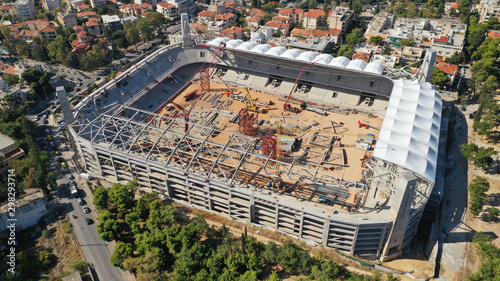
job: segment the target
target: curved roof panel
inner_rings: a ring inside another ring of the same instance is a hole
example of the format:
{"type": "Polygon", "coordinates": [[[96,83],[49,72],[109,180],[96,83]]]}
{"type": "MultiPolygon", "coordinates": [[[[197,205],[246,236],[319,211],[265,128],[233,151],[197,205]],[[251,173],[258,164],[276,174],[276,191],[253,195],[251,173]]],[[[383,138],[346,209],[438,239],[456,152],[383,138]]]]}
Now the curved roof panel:
{"type": "Polygon", "coordinates": [[[287,50],[278,57],[282,58],[286,58],[294,60],[297,57],[303,52],[297,49],[290,49],[288,50],[287,50]]]}
{"type": "Polygon", "coordinates": [[[310,51],[306,51],[308,52],[304,52],[297,56],[295,59],[299,61],[302,61],[310,63],[313,62],[318,55],[318,53],[310,51]]]}
{"type": "Polygon", "coordinates": [[[266,52],[270,49],[272,48],[272,46],[268,44],[260,44],[249,50],[249,52],[254,53],[264,54],[266,52]]]}
{"type": "Polygon", "coordinates": [[[231,39],[224,37],[220,37],[216,38],[208,42],[207,45],[215,47],[219,47],[220,43],[223,42],[225,43],[229,41],[231,39]]]}
{"type": "Polygon", "coordinates": [[[363,72],[368,73],[378,74],[378,75],[382,74],[383,71],[385,67],[381,64],[377,62],[371,62],[367,64],[363,71],[363,72]]]}
{"type": "Polygon", "coordinates": [[[251,49],[257,46],[259,44],[255,42],[246,42],[236,47],[235,50],[246,52],[247,52],[251,49]]]}
{"type": "Polygon", "coordinates": [[[245,42],[239,39],[233,39],[226,42],[226,47],[224,48],[230,49],[234,49],[239,46],[243,44],[245,42]]]}
{"type": "Polygon", "coordinates": [[[264,53],[266,55],[268,55],[278,57],[286,51],[286,48],[280,46],[278,47],[273,47],[264,53]]]}
{"type": "Polygon", "coordinates": [[[318,62],[316,63],[318,64],[327,65],[333,60],[333,56],[332,56],[329,54],[320,54],[313,60],[318,62]]]}
{"type": "Polygon", "coordinates": [[[346,69],[361,71],[366,67],[367,63],[363,60],[359,59],[355,59],[355,60],[350,61],[345,68],[346,69]]]}
{"type": "Polygon", "coordinates": [[[436,178],[437,160],[441,119],[442,101],[438,92],[427,82],[404,80],[395,80],[387,109],[374,152],[373,157],[396,164],[416,173],[434,183],[436,178]]]}
{"type": "Polygon", "coordinates": [[[347,57],[341,56],[340,57],[336,57],[327,65],[341,68],[345,68],[346,66],[350,61],[347,57]]]}

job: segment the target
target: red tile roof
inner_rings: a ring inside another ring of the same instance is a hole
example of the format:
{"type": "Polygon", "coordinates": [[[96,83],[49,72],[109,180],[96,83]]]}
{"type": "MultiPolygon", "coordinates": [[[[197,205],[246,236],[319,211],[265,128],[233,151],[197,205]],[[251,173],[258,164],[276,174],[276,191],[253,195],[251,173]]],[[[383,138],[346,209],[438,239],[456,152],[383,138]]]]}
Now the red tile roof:
{"type": "Polygon", "coordinates": [[[314,18],[318,18],[327,14],[322,10],[310,9],[312,10],[310,10],[304,14],[304,17],[314,18]]]}
{"type": "Polygon", "coordinates": [[[270,27],[278,28],[282,29],[286,29],[289,28],[290,24],[288,23],[279,23],[271,21],[269,22],[267,22],[265,26],[270,27]]]}
{"type": "Polygon", "coordinates": [[[337,36],[341,34],[342,30],[340,29],[329,29],[328,34],[337,36]]]}
{"type": "Polygon", "coordinates": [[[174,7],[176,6],[168,3],[162,2],[160,3],[157,4],[157,5],[162,7],[166,9],[176,8],[174,7]]]}
{"type": "Polygon", "coordinates": [[[92,35],[88,32],[86,31],[80,31],[82,32],[78,33],[77,37],[80,38],[86,38],[92,35]]]}
{"type": "Polygon", "coordinates": [[[257,17],[251,17],[246,21],[253,22],[260,22],[261,20],[261,18],[257,17]]]}
{"type": "Polygon", "coordinates": [[[226,13],[224,14],[220,14],[215,17],[216,19],[227,20],[228,20],[234,17],[235,15],[231,13],[226,13]]]}
{"type": "Polygon", "coordinates": [[[16,67],[12,66],[8,68],[3,71],[3,73],[4,73],[17,76],[17,75],[14,70],[16,69],[14,68],[16,67]]]}
{"type": "Polygon", "coordinates": [[[92,21],[88,20],[90,21],[86,22],[86,26],[89,27],[94,26],[98,26],[101,24],[97,21],[92,21]]]}
{"type": "Polygon", "coordinates": [[[36,36],[37,32],[37,30],[22,30],[19,34],[19,36],[24,36],[31,37],[36,36]]]}
{"type": "Polygon", "coordinates": [[[309,36],[311,35],[313,31],[311,30],[307,30],[296,28],[295,28],[290,32],[292,35],[301,36],[299,35],[304,36],[309,36]]]}
{"type": "Polygon", "coordinates": [[[213,17],[215,14],[215,12],[211,11],[200,11],[202,12],[198,13],[198,16],[200,16],[213,17]]]}
{"type": "Polygon", "coordinates": [[[451,3],[450,8],[457,9],[458,9],[459,5],[459,3],[455,2],[453,3],[451,3]]]}
{"type": "Polygon", "coordinates": [[[77,17],[79,18],[86,17],[96,16],[98,14],[94,11],[85,11],[87,12],[77,13],[77,17]]]}
{"type": "Polygon", "coordinates": [[[282,9],[279,11],[279,15],[284,15],[289,16],[294,13],[295,14],[299,14],[303,13],[303,11],[302,9],[294,8],[285,8],[287,9],[282,9]]]}
{"type": "Polygon", "coordinates": [[[190,26],[191,28],[196,30],[203,31],[207,29],[208,27],[209,26],[205,25],[193,23],[194,24],[190,24],[190,26]]]}
{"type": "Polygon", "coordinates": [[[0,5],[0,10],[8,11],[13,8],[13,5],[0,5]]]}
{"type": "Polygon", "coordinates": [[[84,4],[77,6],[77,8],[79,11],[86,10],[91,8],[91,6],[87,4],[84,4]]]}
{"type": "Polygon", "coordinates": [[[39,30],[39,32],[43,32],[41,33],[48,32],[56,32],[57,30],[55,26],[53,25],[49,25],[39,30]]]}
{"type": "Polygon", "coordinates": [[[84,30],[83,26],[74,26],[73,29],[74,29],[76,33],[78,33],[84,30]]]}
{"type": "Polygon", "coordinates": [[[322,37],[326,37],[328,35],[327,31],[315,30],[314,30],[312,34],[313,36],[322,37]]]}
{"type": "Polygon", "coordinates": [[[457,75],[458,73],[458,65],[450,64],[443,62],[439,62],[435,65],[438,69],[442,70],[445,73],[449,75],[457,75]]]}
{"type": "Polygon", "coordinates": [[[227,34],[232,34],[234,35],[238,33],[243,31],[244,29],[244,28],[233,26],[233,27],[225,29],[222,33],[227,34]]]}
{"type": "Polygon", "coordinates": [[[272,21],[279,22],[285,22],[291,20],[287,17],[276,16],[272,18],[272,21]]]}
{"type": "Polygon", "coordinates": [[[369,62],[371,55],[372,54],[368,53],[358,52],[360,53],[353,54],[352,57],[353,61],[355,59],[360,59],[366,62],[369,62]]]}
{"type": "Polygon", "coordinates": [[[500,38],[500,32],[496,31],[491,31],[487,34],[489,37],[496,38],[500,38]]]}
{"type": "Polygon", "coordinates": [[[225,4],[226,9],[227,8],[231,8],[232,10],[234,3],[235,2],[226,1],[225,4]]]}
{"type": "Polygon", "coordinates": [[[262,10],[257,8],[254,8],[252,9],[246,13],[246,16],[259,17],[261,18],[265,16],[266,14],[266,12],[262,10]]]}

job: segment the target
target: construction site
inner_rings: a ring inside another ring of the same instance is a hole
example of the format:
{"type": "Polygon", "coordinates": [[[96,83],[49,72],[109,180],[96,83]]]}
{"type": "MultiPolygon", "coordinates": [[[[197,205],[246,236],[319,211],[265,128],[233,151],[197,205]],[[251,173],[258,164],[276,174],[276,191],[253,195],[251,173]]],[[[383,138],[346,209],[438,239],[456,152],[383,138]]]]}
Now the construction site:
{"type": "Polygon", "coordinates": [[[441,199],[441,162],[444,152],[440,95],[426,82],[388,79],[383,67],[320,54],[222,38],[218,38],[201,46],[169,45],[153,53],[87,97],[68,113],[63,111],[70,120],[69,132],[78,155],[84,162],[87,173],[114,182],[136,179],[141,187],[182,203],[221,214],[232,219],[282,232],[312,244],[330,247],[362,258],[387,260],[399,256],[415,235],[420,219],[427,214],[433,215],[441,199]]]}

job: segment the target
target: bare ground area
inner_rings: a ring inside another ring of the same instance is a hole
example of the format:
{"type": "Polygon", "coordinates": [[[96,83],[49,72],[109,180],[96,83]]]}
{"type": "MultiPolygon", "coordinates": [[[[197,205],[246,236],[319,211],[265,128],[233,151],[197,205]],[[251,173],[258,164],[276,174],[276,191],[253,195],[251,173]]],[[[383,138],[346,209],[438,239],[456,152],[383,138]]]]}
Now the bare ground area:
{"type": "MultiPolygon", "coordinates": [[[[53,229],[54,232],[50,238],[39,237],[36,242],[36,251],[38,252],[44,250],[51,252],[57,257],[55,265],[51,267],[48,271],[42,273],[41,277],[44,279],[51,280],[60,275],[61,272],[66,271],[71,271],[69,266],[72,261],[77,260],[85,261],[83,254],[71,231],[67,234],[64,230],[64,222],[63,224],[53,229]]],[[[88,273],[84,273],[83,280],[90,281],[91,279],[88,273]]]]}

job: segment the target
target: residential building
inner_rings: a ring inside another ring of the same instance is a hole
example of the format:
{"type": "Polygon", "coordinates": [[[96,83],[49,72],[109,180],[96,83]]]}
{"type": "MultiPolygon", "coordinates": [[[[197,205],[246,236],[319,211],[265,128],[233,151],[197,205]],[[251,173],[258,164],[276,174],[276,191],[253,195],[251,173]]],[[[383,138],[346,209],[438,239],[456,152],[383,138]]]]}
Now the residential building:
{"type": "Polygon", "coordinates": [[[211,1],[208,7],[208,11],[213,12],[214,12],[214,15],[218,14],[222,14],[226,12],[226,6],[225,1],[217,0],[211,0],[211,1]]]}
{"type": "Polygon", "coordinates": [[[487,36],[494,38],[500,38],[500,32],[498,31],[489,31],[487,34],[487,36]]]}
{"type": "MultiPolygon", "coordinates": [[[[24,195],[20,198],[16,198],[16,204],[15,217],[16,221],[15,228],[16,232],[26,229],[37,224],[38,224],[39,220],[47,213],[46,203],[47,204],[46,198],[44,198],[43,193],[40,189],[29,189],[31,190],[26,190],[24,195]]],[[[6,231],[12,223],[9,219],[13,218],[9,216],[9,206],[6,202],[4,205],[0,207],[0,232],[6,231]]]]}
{"type": "Polygon", "coordinates": [[[55,26],[54,25],[50,25],[38,30],[39,37],[40,37],[42,41],[46,41],[49,42],[53,40],[57,37],[57,30],[55,26]]]}
{"type": "MultiPolygon", "coordinates": [[[[8,166],[8,161],[9,161],[21,158],[25,156],[25,152],[20,148],[16,146],[14,140],[8,136],[0,133],[0,169],[0,174],[4,174],[7,172],[8,166]]],[[[4,98],[3,96],[2,99],[4,98]]]]}
{"type": "Polygon", "coordinates": [[[63,26],[68,27],[72,27],[78,25],[76,14],[71,10],[70,11],[69,9],[64,12],[60,12],[57,14],[57,18],[60,24],[61,23],[63,26]]]}
{"type": "Polygon", "coordinates": [[[98,17],[97,13],[94,11],[87,11],[85,12],[77,13],[77,18],[81,20],[90,19],[88,18],[94,17],[98,17]]]}
{"type": "Polygon", "coordinates": [[[390,28],[391,28],[393,22],[394,16],[391,14],[384,12],[380,13],[378,13],[369,23],[367,27],[367,29],[364,35],[367,39],[368,39],[373,36],[380,36],[384,38],[385,38],[385,36],[384,31],[390,28]]]}
{"type": "Polygon", "coordinates": [[[500,18],[500,6],[497,1],[493,1],[493,3],[489,2],[481,3],[479,6],[479,8],[480,22],[485,23],[487,22],[490,17],[495,17],[500,18]]]}
{"type": "Polygon", "coordinates": [[[86,22],[86,26],[89,33],[95,36],[99,36],[102,34],[102,30],[101,21],[98,17],[92,17],[86,22]]]}
{"type": "Polygon", "coordinates": [[[76,34],[79,34],[80,32],[85,30],[83,26],[74,26],[73,28],[76,34]]]}
{"type": "Polygon", "coordinates": [[[322,18],[326,16],[325,11],[321,10],[312,9],[305,13],[304,14],[302,21],[302,25],[304,29],[309,30],[307,29],[313,30],[317,29],[320,22],[321,22],[322,18]]]}
{"type": "Polygon", "coordinates": [[[125,16],[127,17],[123,17],[121,20],[122,25],[123,24],[127,22],[137,23],[137,17],[133,16],[125,16]]]}
{"type": "Polygon", "coordinates": [[[243,35],[243,32],[244,28],[233,26],[233,27],[223,30],[221,36],[226,37],[233,39],[242,39],[243,35]]]}
{"type": "Polygon", "coordinates": [[[421,59],[424,53],[424,51],[423,49],[418,47],[414,47],[404,46],[401,51],[401,58],[405,60],[405,62],[413,62],[417,61],[421,59]]]}
{"type": "Polygon", "coordinates": [[[73,48],[72,53],[73,53],[79,56],[83,56],[84,55],[89,51],[93,49],[93,46],[96,46],[101,49],[106,49],[106,40],[102,38],[98,38],[94,35],[93,35],[86,31],[81,31],[77,36],[78,39],[73,41],[71,44],[73,48]]]}
{"type": "Polygon", "coordinates": [[[26,29],[26,28],[32,30],[37,30],[45,27],[51,25],[51,23],[46,19],[39,19],[35,20],[32,20],[21,23],[22,27],[26,29]]]}
{"type": "Polygon", "coordinates": [[[446,63],[447,62],[437,62],[434,66],[441,70],[448,76],[450,80],[448,84],[451,86],[455,83],[455,81],[458,76],[458,65],[446,63]]]}
{"type": "Polygon", "coordinates": [[[274,30],[270,28],[261,26],[251,32],[250,41],[256,42],[260,44],[265,44],[269,42],[269,41],[273,36],[274,30]]]}
{"type": "Polygon", "coordinates": [[[17,39],[24,42],[29,44],[33,43],[33,41],[35,37],[38,37],[38,34],[36,30],[21,30],[17,36],[17,39]]]}
{"type": "Polygon", "coordinates": [[[166,18],[173,19],[177,17],[178,17],[177,9],[174,5],[167,3],[162,2],[157,4],[157,11],[165,16],[166,18]]]}
{"type": "Polygon", "coordinates": [[[144,4],[125,4],[119,7],[119,9],[125,17],[126,16],[138,16],[143,15],[151,11],[153,11],[153,7],[151,4],[147,3],[142,3],[144,4]]]}
{"type": "Polygon", "coordinates": [[[232,23],[236,20],[237,16],[231,13],[226,13],[224,14],[219,14],[215,16],[215,21],[219,22],[223,22],[227,24],[231,24],[232,23]]]}
{"type": "Polygon", "coordinates": [[[7,4],[9,5],[0,5],[0,14],[1,16],[10,15],[14,16],[15,14],[14,10],[14,6],[11,4],[7,4]]]}
{"type": "Polygon", "coordinates": [[[58,0],[43,0],[42,3],[43,8],[50,11],[61,6],[61,2],[58,0]]]}
{"type": "Polygon", "coordinates": [[[281,23],[291,23],[291,19],[287,17],[276,16],[272,18],[273,23],[274,22],[281,23]]]}
{"type": "Polygon", "coordinates": [[[364,61],[368,63],[369,62],[372,55],[371,53],[358,52],[358,53],[353,54],[352,57],[353,61],[355,59],[359,59],[364,61]]]}
{"type": "Polygon", "coordinates": [[[379,54],[373,54],[371,58],[371,62],[377,62],[389,68],[394,68],[398,62],[398,57],[396,56],[383,55],[379,54]]]}
{"type": "Polygon", "coordinates": [[[329,17],[329,28],[334,29],[338,29],[342,30],[342,33],[345,33],[351,25],[355,15],[354,16],[354,11],[344,7],[338,6],[331,12],[331,13],[329,17]]]}
{"type": "Polygon", "coordinates": [[[77,10],[80,12],[84,12],[89,10],[91,7],[90,5],[86,4],[82,4],[78,6],[77,5],[77,10]]]}
{"type": "Polygon", "coordinates": [[[35,8],[33,0],[18,0],[13,4],[14,6],[14,13],[16,17],[20,19],[23,18],[30,18],[34,17],[37,13],[36,9],[35,8]]]}
{"type": "Polygon", "coordinates": [[[174,5],[177,9],[177,11],[179,14],[184,13],[192,14],[197,11],[197,6],[194,0],[165,0],[162,2],[165,2],[174,5]]]}
{"type": "Polygon", "coordinates": [[[287,18],[291,21],[288,23],[294,24],[303,22],[302,21],[304,12],[302,9],[294,8],[287,8],[285,9],[280,9],[278,15],[278,16],[287,18]]]}
{"type": "Polygon", "coordinates": [[[119,17],[116,15],[103,15],[102,18],[103,25],[109,29],[110,33],[113,33],[115,31],[123,29],[122,28],[121,21],[119,17]]]}
{"type": "Polygon", "coordinates": [[[310,37],[313,31],[312,30],[308,30],[296,28],[295,28],[290,32],[290,36],[293,38],[295,38],[304,39],[310,37]]]}
{"type": "Polygon", "coordinates": [[[261,23],[262,19],[257,17],[251,17],[247,19],[247,21],[248,27],[254,29],[259,27],[261,23]]]}
{"type": "Polygon", "coordinates": [[[212,32],[215,36],[219,36],[223,30],[227,29],[229,26],[230,25],[226,22],[222,21],[211,21],[213,22],[208,22],[207,27],[208,32],[212,32]]]}
{"type": "Polygon", "coordinates": [[[281,32],[282,36],[288,36],[289,34],[289,28],[290,24],[286,23],[277,23],[272,21],[268,21],[265,26],[270,28],[273,29],[274,32],[281,32]]]}
{"type": "Polygon", "coordinates": [[[77,9],[78,6],[85,4],[83,0],[68,0],[68,3],[67,1],[68,8],[72,8],[77,9]]]}
{"type": "Polygon", "coordinates": [[[285,37],[287,43],[283,44],[289,48],[296,48],[305,51],[311,51],[319,53],[331,53],[333,46],[333,42],[327,38],[321,38],[301,39],[290,37],[285,37]]]}
{"type": "Polygon", "coordinates": [[[266,12],[262,10],[257,8],[254,8],[249,11],[245,13],[246,19],[250,18],[251,17],[263,18],[266,14],[266,12]]]}
{"type": "Polygon", "coordinates": [[[340,38],[342,34],[342,30],[338,29],[331,29],[331,27],[328,31],[328,34],[329,38],[334,42],[332,43],[338,44],[340,38]]]}
{"type": "Polygon", "coordinates": [[[194,24],[190,24],[191,31],[197,34],[203,33],[207,31],[208,27],[207,25],[198,24],[196,23],[192,23],[194,24]]]}
{"type": "Polygon", "coordinates": [[[202,11],[198,13],[198,23],[202,24],[206,24],[211,21],[214,21],[216,13],[213,11],[202,11]]]}
{"type": "Polygon", "coordinates": [[[106,0],[90,0],[90,1],[92,8],[97,8],[103,6],[107,5],[106,4],[106,0]]]}
{"type": "Polygon", "coordinates": [[[149,4],[154,8],[158,7],[157,6],[157,0],[135,0],[134,2],[136,5],[149,4]]]}

